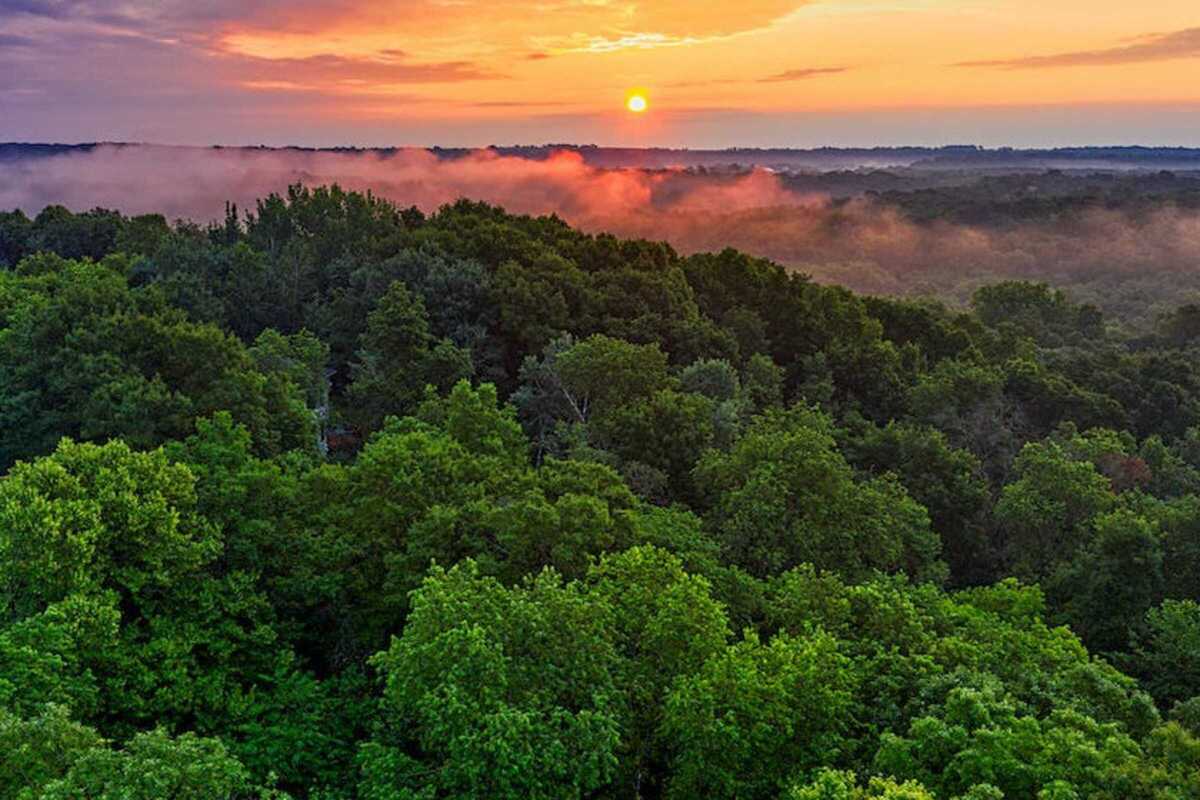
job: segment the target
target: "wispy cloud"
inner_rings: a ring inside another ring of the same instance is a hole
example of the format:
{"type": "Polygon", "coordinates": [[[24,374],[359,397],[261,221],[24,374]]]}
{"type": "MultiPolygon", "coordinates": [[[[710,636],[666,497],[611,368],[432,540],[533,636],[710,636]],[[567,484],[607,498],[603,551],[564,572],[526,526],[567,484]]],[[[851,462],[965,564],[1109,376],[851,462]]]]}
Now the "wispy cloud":
{"type": "Polygon", "coordinates": [[[693,80],[677,82],[665,84],[663,88],[674,89],[681,89],[711,87],[713,86],[749,83],[744,79],[716,78],[707,80],[693,80]]]}
{"type": "Polygon", "coordinates": [[[573,103],[558,101],[525,101],[517,100],[513,101],[498,100],[494,101],[485,101],[469,102],[464,105],[474,108],[492,108],[496,109],[513,108],[555,108],[568,107],[578,105],[573,103]]]}
{"type": "Polygon", "coordinates": [[[760,78],[717,78],[692,80],[666,84],[663,88],[679,89],[698,88],[737,84],[762,83],[779,83],[806,80],[823,76],[844,73],[850,71],[851,67],[842,66],[838,67],[805,68],[795,69],[760,78]]]}
{"type": "Polygon", "coordinates": [[[0,49],[22,47],[30,47],[36,44],[36,41],[30,37],[0,32],[0,49]]]}
{"type": "Polygon", "coordinates": [[[848,71],[849,67],[825,67],[823,68],[807,68],[793,69],[759,79],[758,83],[777,83],[807,80],[817,77],[843,73],[848,71]]]}
{"type": "Polygon", "coordinates": [[[1004,59],[962,62],[954,66],[1010,69],[1029,69],[1083,66],[1107,66],[1190,58],[1200,58],[1200,27],[1173,32],[1144,36],[1124,45],[1094,50],[1069,52],[1004,59]]]}
{"type": "Polygon", "coordinates": [[[26,15],[56,19],[67,17],[87,8],[89,4],[78,0],[1,0],[0,5],[0,16],[26,15]]]}
{"type": "Polygon", "coordinates": [[[228,54],[224,58],[230,60],[246,81],[284,81],[313,88],[364,85],[439,83],[494,80],[504,76],[467,61],[425,63],[411,62],[401,57],[359,58],[347,58],[331,55],[314,56],[305,58],[287,58],[271,59],[228,54]]]}

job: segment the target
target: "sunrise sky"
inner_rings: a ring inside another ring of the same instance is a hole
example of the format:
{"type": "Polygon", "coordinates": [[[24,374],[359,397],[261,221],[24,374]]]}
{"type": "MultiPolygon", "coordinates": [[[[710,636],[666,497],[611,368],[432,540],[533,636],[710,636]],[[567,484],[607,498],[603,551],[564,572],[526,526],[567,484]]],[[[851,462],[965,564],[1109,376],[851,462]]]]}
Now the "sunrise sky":
{"type": "Polygon", "coordinates": [[[1200,145],[1200,6],[1196,0],[888,0],[271,0],[0,0],[0,140],[61,141],[115,140],[189,144],[452,145],[564,142],[711,147],[980,143],[1024,146],[1127,143],[1200,145]],[[642,115],[625,110],[632,86],[645,90],[650,109],[642,115]]]}

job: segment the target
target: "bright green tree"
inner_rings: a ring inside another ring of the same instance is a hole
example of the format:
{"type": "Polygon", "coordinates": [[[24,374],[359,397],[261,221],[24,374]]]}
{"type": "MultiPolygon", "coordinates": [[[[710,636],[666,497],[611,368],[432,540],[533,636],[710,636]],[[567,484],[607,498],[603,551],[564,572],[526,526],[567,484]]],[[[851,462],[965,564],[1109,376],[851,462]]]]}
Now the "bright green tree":
{"type": "Polygon", "coordinates": [[[855,680],[849,660],[838,652],[837,642],[826,634],[800,638],[781,635],[764,644],[752,635],[707,662],[701,670],[678,681],[666,702],[661,736],[671,744],[672,756],[666,796],[670,798],[775,798],[797,776],[838,759],[848,724],[855,680]]]}
{"type": "Polygon", "coordinates": [[[615,679],[618,656],[606,630],[607,614],[577,586],[565,585],[549,571],[520,588],[508,589],[483,576],[469,563],[447,572],[435,570],[416,594],[405,632],[372,661],[387,680],[381,709],[393,723],[362,750],[359,797],[530,798],[582,798],[608,783],[616,772],[619,731],[620,695],[615,679]]]}

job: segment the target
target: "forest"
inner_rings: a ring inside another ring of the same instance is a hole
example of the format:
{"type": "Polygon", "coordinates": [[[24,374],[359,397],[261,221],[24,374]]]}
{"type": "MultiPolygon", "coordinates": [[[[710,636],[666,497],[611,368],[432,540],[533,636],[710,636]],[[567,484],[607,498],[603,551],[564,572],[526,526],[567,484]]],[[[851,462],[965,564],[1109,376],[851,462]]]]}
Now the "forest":
{"type": "MultiPolygon", "coordinates": [[[[860,294],[733,249],[685,255],[662,242],[585,233],[554,216],[522,216],[464,200],[427,213],[367,193],[297,185],[209,226],[100,209],[0,215],[0,800],[440,800],[444,798],[821,800],[1200,800],[1200,305],[1182,301],[1131,320],[1039,280],[1002,280],[975,286],[966,302],[860,294]]],[[[916,218],[995,219],[983,191],[889,198],[916,218]]],[[[991,185],[1014,225],[1032,211],[1013,181],[991,185]]]]}

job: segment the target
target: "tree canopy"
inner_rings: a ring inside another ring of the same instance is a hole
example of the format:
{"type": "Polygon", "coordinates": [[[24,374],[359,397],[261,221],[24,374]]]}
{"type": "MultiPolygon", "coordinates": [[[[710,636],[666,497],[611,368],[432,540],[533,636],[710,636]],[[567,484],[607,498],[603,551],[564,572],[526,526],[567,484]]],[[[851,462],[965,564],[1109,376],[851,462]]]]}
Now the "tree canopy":
{"type": "Polygon", "coordinates": [[[969,305],[860,296],[733,250],[683,257],[664,244],[582,234],[556,218],[526,218],[465,200],[428,215],[341,188],[292,188],[207,227],[100,210],[0,217],[0,800],[599,798],[774,800],[1200,800],[1200,390],[1193,306],[1182,305],[1146,335],[1043,283],[1010,282],[980,287],[969,305]]]}

